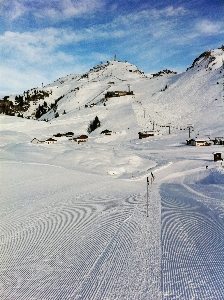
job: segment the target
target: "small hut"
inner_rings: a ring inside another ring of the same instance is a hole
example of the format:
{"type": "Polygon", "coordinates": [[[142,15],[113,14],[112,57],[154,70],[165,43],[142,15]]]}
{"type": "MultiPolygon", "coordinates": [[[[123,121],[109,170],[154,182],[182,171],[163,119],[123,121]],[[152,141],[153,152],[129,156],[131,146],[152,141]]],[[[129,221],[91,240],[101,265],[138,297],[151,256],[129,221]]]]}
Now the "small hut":
{"type": "Polygon", "coordinates": [[[223,160],[221,156],[222,156],[222,152],[215,152],[213,153],[214,157],[214,161],[216,161],[223,160]]]}
{"type": "Polygon", "coordinates": [[[56,133],[58,134],[55,134],[52,136],[57,137],[62,137],[64,135],[60,133],[56,133]]]}
{"type": "Polygon", "coordinates": [[[100,133],[103,135],[111,135],[112,133],[113,132],[107,129],[105,130],[104,130],[100,133]]]}
{"type": "Polygon", "coordinates": [[[191,141],[191,145],[194,146],[210,146],[212,144],[209,139],[205,138],[206,139],[192,139],[191,141]]]}
{"type": "Polygon", "coordinates": [[[75,134],[72,132],[68,132],[64,135],[67,137],[71,137],[75,134]]]}
{"type": "Polygon", "coordinates": [[[88,138],[88,136],[86,135],[81,135],[77,137],[72,139],[72,141],[80,143],[81,142],[87,142],[88,138]]]}
{"type": "Polygon", "coordinates": [[[148,138],[146,137],[155,136],[156,135],[155,131],[146,131],[144,132],[138,132],[139,136],[139,139],[148,138]]]}
{"type": "Polygon", "coordinates": [[[50,138],[46,140],[45,143],[48,144],[53,144],[57,142],[58,141],[52,138],[50,138]]]}
{"type": "Polygon", "coordinates": [[[187,141],[186,139],[187,145],[191,145],[192,141],[194,141],[194,139],[188,139],[187,141]]]}
{"type": "Polygon", "coordinates": [[[31,142],[31,143],[38,144],[44,143],[44,141],[41,141],[36,138],[34,138],[31,142]]]}

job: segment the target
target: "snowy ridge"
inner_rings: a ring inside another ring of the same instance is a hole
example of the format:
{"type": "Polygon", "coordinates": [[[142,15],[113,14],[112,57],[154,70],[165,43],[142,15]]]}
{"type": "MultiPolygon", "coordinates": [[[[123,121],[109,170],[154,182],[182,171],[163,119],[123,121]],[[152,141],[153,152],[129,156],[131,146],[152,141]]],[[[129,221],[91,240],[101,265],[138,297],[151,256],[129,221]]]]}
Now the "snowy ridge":
{"type": "MultiPolygon", "coordinates": [[[[136,102],[141,102],[144,108],[151,111],[151,118],[160,125],[172,122],[174,126],[185,126],[189,123],[195,123],[199,117],[205,119],[209,118],[208,114],[218,110],[216,108],[222,106],[222,72],[223,48],[214,50],[210,50],[203,53],[193,62],[192,67],[185,72],[179,74],[165,69],[161,74],[164,76],[153,77],[147,76],[135,66],[127,62],[114,61],[110,61],[92,68],[87,73],[80,75],[75,75],[71,74],[43,87],[43,91],[46,91],[49,95],[43,99],[35,101],[29,101],[29,107],[27,111],[23,111],[19,113],[26,117],[42,120],[51,120],[56,117],[63,118],[67,117],[72,118],[76,117],[77,113],[85,117],[88,113],[87,107],[91,105],[95,105],[99,108],[105,104],[105,93],[108,91],[128,91],[129,88],[133,91],[136,102]],[[37,111],[45,102],[47,114],[42,108],[40,119],[37,111]],[[176,117],[182,115],[182,120],[176,117]],[[175,114],[176,110],[178,110],[179,114],[175,114]],[[66,117],[64,113],[70,114],[66,117]]],[[[36,88],[27,93],[31,95],[39,92],[36,88]]],[[[15,103],[15,96],[11,96],[7,99],[15,103]]],[[[122,100],[126,102],[124,98],[129,98],[124,96],[122,100]]],[[[115,102],[114,98],[109,102],[115,102]]]]}

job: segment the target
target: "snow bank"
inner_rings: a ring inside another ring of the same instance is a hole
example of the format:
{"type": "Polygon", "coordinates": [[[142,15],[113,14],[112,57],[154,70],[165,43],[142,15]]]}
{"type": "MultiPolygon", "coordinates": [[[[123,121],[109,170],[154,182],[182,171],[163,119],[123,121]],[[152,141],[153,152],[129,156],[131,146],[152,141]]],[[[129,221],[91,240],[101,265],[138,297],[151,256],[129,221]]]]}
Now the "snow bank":
{"type": "Polygon", "coordinates": [[[209,175],[205,178],[203,180],[199,181],[199,183],[204,184],[224,184],[224,169],[221,165],[221,167],[215,169],[211,169],[209,172],[209,175]]]}

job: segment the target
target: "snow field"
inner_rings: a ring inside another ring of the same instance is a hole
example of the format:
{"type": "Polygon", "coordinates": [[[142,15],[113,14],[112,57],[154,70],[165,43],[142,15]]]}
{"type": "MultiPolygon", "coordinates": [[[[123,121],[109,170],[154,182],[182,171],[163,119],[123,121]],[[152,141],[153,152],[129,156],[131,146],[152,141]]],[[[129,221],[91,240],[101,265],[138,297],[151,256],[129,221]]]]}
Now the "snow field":
{"type": "MultiPolygon", "coordinates": [[[[5,132],[2,149],[8,160],[1,163],[2,178],[1,227],[1,277],[3,281],[1,292],[3,299],[156,299],[222,299],[223,235],[223,169],[211,160],[212,147],[197,148],[184,146],[180,143],[180,136],[155,136],[147,141],[132,139],[124,149],[126,135],[117,134],[118,138],[106,141],[95,134],[88,143],[80,147],[64,140],[50,147],[26,145],[27,134],[20,136],[25,139],[16,144],[18,133],[9,135],[5,132]],[[150,176],[152,170],[156,178],[154,183],[149,186],[149,217],[146,219],[146,176],[150,176]],[[126,168],[127,173],[119,173],[121,166],[126,168]],[[104,175],[109,169],[116,174],[104,175]],[[106,167],[105,160],[109,159],[106,167]],[[207,164],[209,169],[204,169],[207,164]]],[[[26,127],[22,126],[20,130],[27,132],[26,127]]]]}
{"type": "Polygon", "coordinates": [[[128,299],[165,300],[188,299],[223,300],[224,239],[223,166],[218,162],[213,162],[213,151],[223,151],[223,146],[199,147],[185,146],[189,131],[183,130],[189,122],[195,125],[190,137],[200,136],[223,136],[223,115],[221,105],[222,86],[216,82],[221,79],[220,61],[216,71],[206,71],[205,66],[180,74],[149,79],[136,72],[136,68],[127,63],[114,62],[106,68],[99,66],[96,72],[89,72],[90,78],[71,75],[60,79],[51,85],[54,94],[50,97],[65,95],[58,103],[59,113],[66,109],[67,113],[55,119],[49,114],[49,122],[41,122],[5,116],[1,117],[1,136],[0,151],[1,156],[0,265],[0,298],[6,300],[91,299],[107,300],[128,299]],[[78,135],[85,134],[89,123],[95,116],[99,117],[102,126],[90,134],[87,143],[79,144],[60,138],[55,145],[36,145],[29,143],[33,138],[44,139],[56,134],[71,131],[78,135]],[[84,108],[85,104],[103,99],[103,89],[126,90],[129,83],[135,95],[109,99],[104,106],[100,103],[91,108],[84,108]],[[138,131],[151,130],[154,121],[156,130],[160,130],[161,135],[142,140],[138,140],[138,131]],[[156,180],[149,186],[149,218],[146,217],[146,178],[152,171],[156,180]],[[111,136],[101,136],[100,132],[107,129],[117,133],[111,136]],[[171,135],[166,127],[159,127],[171,123],[171,135]],[[167,84],[167,89],[161,92],[167,84]]]}
{"type": "MultiPolygon", "coordinates": [[[[208,207],[208,203],[203,204],[205,196],[198,201],[197,197],[182,185],[178,184],[167,184],[165,183],[161,185],[162,209],[162,275],[162,286],[164,299],[223,299],[224,293],[223,285],[224,249],[224,231],[223,218],[217,214],[217,210],[212,209],[208,207]]],[[[223,207],[222,202],[218,205],[223,207]]],[[[195,190],[198,187],[194,186],[195,190]]]]}
{"type": "MultiPolygon", "coordinates": [[[[124,282],[127,289],[123,295],[127,295],[126,299],[136,299],[136,291],[141,290],[142,299],[146,299],[149,292],[157,298],[160,292],[159,286],[160,266],[160,232],[153,221],[149,222],[146,229],[144,200],[141,195],[130,195],[130,197],[121,198],[101,191],[99,199],[90,194],[77,196],[72,196],[74,188],[68,186],[62,191],[62,185],[51,195],[40,196],[34,201],[26,191],[34,186],[32,181],[26,181],[23,185],[24,191],[19,193],[25,198],[17,207],[12,207],[10,203],[5,204],[9,206],[4,218],[4,222],[1,226],[1,270],[3,281],[1,292],[3,299],[104,299],[117,299],[122,291],[124,282]],[[26,210],[23,209],[26,202],[30,202],[26,210]],[[136,271],[140,277],[136,282],[136,271]],[[147,240],[147,235],[151,236],[151,241],[147,240]],[[9,221],[13,218],[13,223],[9,221]],[[144,238],[142,235],[145,230],[144,238]]],[[[36,180],[43,180],[37,175],[36,180]]],[[[161,222],[157,219],[157,225],[161,222]]]]}

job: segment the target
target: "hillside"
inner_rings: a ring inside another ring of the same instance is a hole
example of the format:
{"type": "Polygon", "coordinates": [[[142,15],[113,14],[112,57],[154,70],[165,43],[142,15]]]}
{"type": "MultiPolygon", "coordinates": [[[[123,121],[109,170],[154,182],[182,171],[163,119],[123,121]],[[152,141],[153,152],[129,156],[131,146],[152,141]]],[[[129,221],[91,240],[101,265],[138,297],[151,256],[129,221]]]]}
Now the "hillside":
{"type": "Polygon", "coordinates": [[[21,95],[13,95],[2,101],[3,106],[11,115],[13,106],[21,106],[23,118],[1,114],[0,141],[1,180],[0,219],[0,277],[2,281],[0,287],[0,298],[6,300],[49,299],[110,300],[125,299],[158,300],[185,299],[222,300],[224,276],[224,204],[223,200],[224,170],[222,160],[214,161],[214,152],[223,157],[223,144],[212,142],[218,140],[224,143],[223,112],[223,48],[201,54],[186,72],[176,74],[168,70],[147,76],[128,62],[112,61],[95,67],[85,74],[65,76],[40,89],[33,89],[21,95]],[[188,136],[205,140],[205,146],[187,145],[188,136]],[[143,136],[153,130],[153,136],[143,136]]]}
{"type": "MultiPolygon", "coordinates": [[[[3,113],[21,116],[28,118],[48,121],[58,117],[61,122],[70,118],[74,119],[78,116],[85,120],[85,124],[86,129],[94,113],[98,113],[101,120],[107,127],[107,122],[111,123],[109,108],[114,110],[127,107],[134,115],[136,106],[142,106],[142,114],[144,114],[146,120],[137,121],[142,129],[147,129],[150,121],[158,124],[157,129],[169,123],[174,127],[185,127],[189,124],[193,124],[198,127],[197,130],[207,130],[206,134],[210,134],[209,127],[216,124],[210,124],[211,121],[210,114],[218,114],[222,112],[218,108],[222,106],[222,97],[223,89],[222,85],[223,71],[222,61],[223,55],[223,48],[205,52],[198,57],[193,63],[191,67],[185,72],[178,74],[169,70],[165,70],[152,75],[147,76],[135,66],[127,62],[112,61],[97,66],[91,69],[87,73],[80,75],[71,75],[61,78],[50,84],[40,89],[36,88],[27,91],[22,95],[6,96],[3,101],[0,101],[0,111],[3,113]],[[129,91],[133,91],[133,95],[128,95],[124,97],[105,99],[105,93],[112,91],[129,91]]],[[[217,130],[220,128],[222,117],[217,115],[217,130]]],[[[82,129],[84,124],[81,124],[82,129]]]]}

